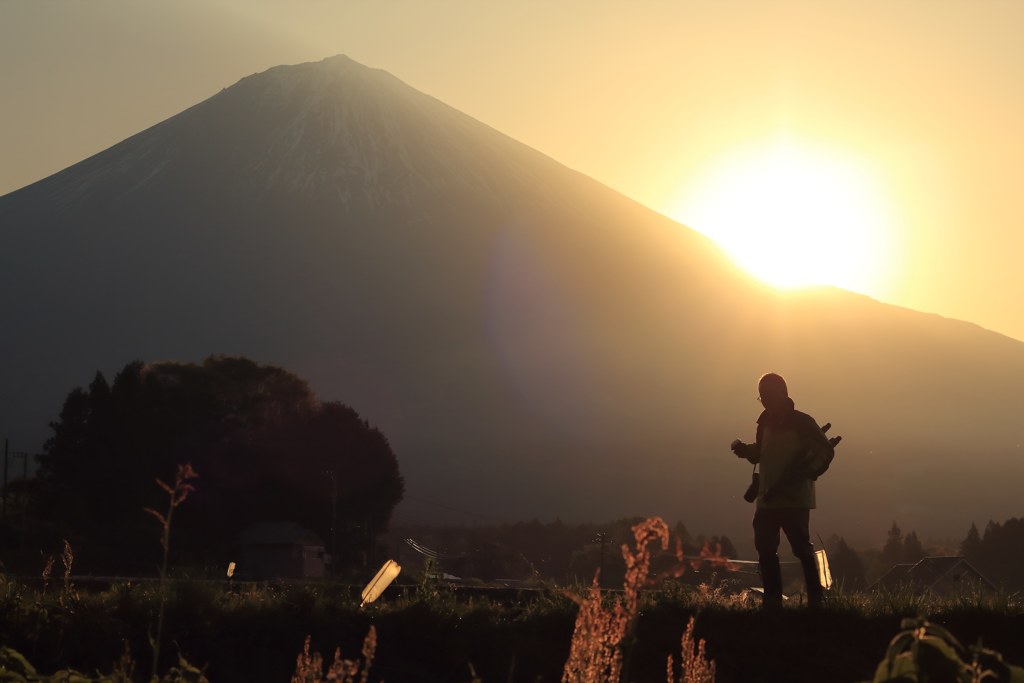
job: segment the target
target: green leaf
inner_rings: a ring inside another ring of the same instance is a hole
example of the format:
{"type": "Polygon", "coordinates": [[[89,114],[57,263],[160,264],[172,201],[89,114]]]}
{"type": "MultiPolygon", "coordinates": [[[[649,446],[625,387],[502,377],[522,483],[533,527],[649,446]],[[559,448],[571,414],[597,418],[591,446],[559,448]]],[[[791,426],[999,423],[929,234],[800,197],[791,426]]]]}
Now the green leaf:
{"type": "Polygon", "coordinates": [[[14,681],[23,680],[30,677],[36,677],[37,673],[35,669],[27,660],[24,656],[12,648],[5,646],[0,647],[0,676],[6,676],[11,675],[20,677],[18,678],[0,678],[3,681],[10,680],[14,681]]]}
{"type": "Polygon", "coordinates": [[[958,654],[961,658],[966,654],[966,650],[960,642],[946,629],[940,625],[925,621],[923,624],[926,634],[931,636],[940,638],[957,650],[958,654]]]}
{"type": "Polygon", "coordinates": [[[963,662],[954,648],[944,640],[936,637],[926,636],[919,641],[917,660],[923,679],[938,681],[962,681],[966,683],[972,683],[973,675],[968,665],[963,662]]]}
{"type": "Polygon", "coordinates": [[[882,661],[876,670],[875,676],[872,683],[916,683],[920,680],[919,675],[919,670],[915,661],[907,652],[882,661]]]}

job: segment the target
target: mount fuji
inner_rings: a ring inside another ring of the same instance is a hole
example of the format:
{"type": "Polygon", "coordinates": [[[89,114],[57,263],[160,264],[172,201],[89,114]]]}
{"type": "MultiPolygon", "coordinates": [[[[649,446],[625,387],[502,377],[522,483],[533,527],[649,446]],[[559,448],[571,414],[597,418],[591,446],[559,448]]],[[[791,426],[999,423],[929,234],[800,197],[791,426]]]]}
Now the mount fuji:
{"type": "Polygon", "coordinates": [[[21,449],[38,449],[69,390],[137,359],[199,361],[213,353],[237,354],[284,367],[307,379],[322,398],[349,404],[390,437],[409,491],[397,518],[457,521],[551,518],[602,520],[655,513],[697,529],[745,537],[751,509],[740,499],[748,473],[727,451],[733,437],[752,438],[757,376],[772,369],[787,376],[797,405],[845,436],[835,464],[819,484],[820,532],[880,540],[894,519],[923,536],[962,537],[970,525],[1017,514],[1016,483],[1024,473],[1024,344],[967,323],[902,309],[834,288],[781,295],[738,272],[710,240],[381,72],[340,56],[315,63],[276,67],[249,77],[198,104],[52,176],[0,198],[0,431],[21,449]]]}

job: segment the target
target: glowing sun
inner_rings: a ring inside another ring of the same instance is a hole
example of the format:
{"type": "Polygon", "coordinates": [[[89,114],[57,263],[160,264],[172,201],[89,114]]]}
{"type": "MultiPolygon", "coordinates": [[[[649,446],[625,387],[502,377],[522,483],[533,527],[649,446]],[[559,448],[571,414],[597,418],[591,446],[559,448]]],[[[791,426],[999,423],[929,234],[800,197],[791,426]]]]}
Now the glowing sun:
{"type": "Polygon", "coordinates": [[[723,158],[708,168],[687,191],[671,214],[680,221],[716,240],[738,265],[766,283],[784,289],[821,285],[831,285],[877,296],[884,287],[891,258],[892,218],[884,196],[869,166],[858,162],[857,157],[788,139],[751,147],[723,158]]]}

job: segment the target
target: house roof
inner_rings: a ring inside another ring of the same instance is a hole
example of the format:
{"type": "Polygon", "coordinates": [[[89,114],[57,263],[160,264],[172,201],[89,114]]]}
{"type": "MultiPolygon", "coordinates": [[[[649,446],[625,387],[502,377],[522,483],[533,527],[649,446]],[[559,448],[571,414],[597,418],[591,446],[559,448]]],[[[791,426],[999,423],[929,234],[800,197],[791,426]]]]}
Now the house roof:
{"type": "Polygon", "coordinates": [[[293,522],[270,522],[254,524],[248,527],[239,534],[237,542],[241,545],[300,545],[324,547],[324,542],[312,531],[293,522]]]}
{"type": "Polygon", "coordinates": [[[992,583],[962,557],[956,556],[926,557],[913,564],[896,564],[873,585],[875,589],[891,590],[900,586],[912,585],[928,591],[945,579],[957,581],[965,577],[981,582],[990,587],[995,587],[992,583]]]}
{"type": "Polygon", "coordinates": [[[891,590],[896,588],[906,580],[907,575],[914,564],[910,563],[900,563],[894,565],[876,581],[872,588],[876,589],[891,590]]]}
{"type": "Polygon", "coordinates": [[[930,586],[946,576],[960,565],[964,565],[965,570],[969,569],[975,574],[977,574],[963,558],[954,556],[947,557],[925,557],[911,568],[908,577],[921,584],[930,586]]]}

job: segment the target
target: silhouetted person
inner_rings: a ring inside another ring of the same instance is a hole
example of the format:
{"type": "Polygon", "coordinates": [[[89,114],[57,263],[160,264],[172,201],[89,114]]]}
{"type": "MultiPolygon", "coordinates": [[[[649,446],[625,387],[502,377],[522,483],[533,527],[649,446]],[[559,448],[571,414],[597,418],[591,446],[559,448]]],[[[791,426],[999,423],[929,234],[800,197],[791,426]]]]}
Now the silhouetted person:
{"type": "Polygon", "coordinates": [[[758,384],[759,399],[765,408],[758,418],[755,443],[747,444],[738,439],[733,441],[731,448],[736,455],[761,466],[753,521],[754,538],[764,590],[763,605],[768,608],[782,606],[782,577],[777,551],[780,541],[780,530],[785,533],[794,554],[801,563],[807,585],[808,605],[815,607],[820,606],[823,594],[809,532],[810,510],[816,506],[814,480],[827,469],[834,454],[834,446],[811,416],[796,410],[784,380],[780,375],[769,373],[761,377],[758,384]]]}

